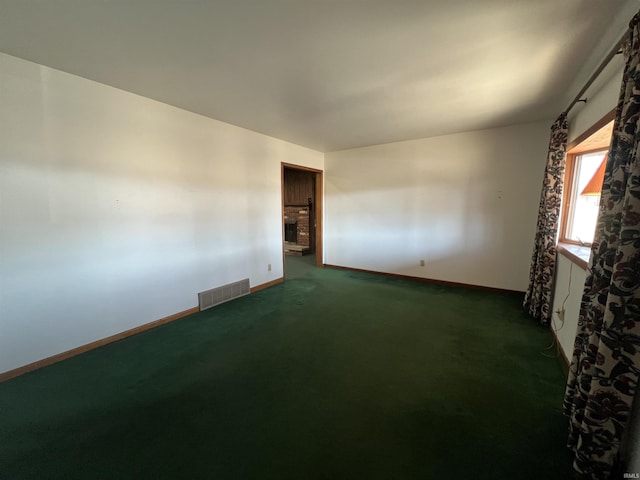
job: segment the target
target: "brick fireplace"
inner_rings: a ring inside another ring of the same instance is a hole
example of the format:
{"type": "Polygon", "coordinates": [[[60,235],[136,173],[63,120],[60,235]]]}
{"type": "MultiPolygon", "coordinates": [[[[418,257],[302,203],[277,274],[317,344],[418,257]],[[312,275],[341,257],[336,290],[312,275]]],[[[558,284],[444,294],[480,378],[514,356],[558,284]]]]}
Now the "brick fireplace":
{"type": "Polygon", "coordinates": [[[309,171],[283,167],[283,199],[284,209],[283,213],[284,229],[284,242],[283,249],[285,254],[298,256],[315,252],[315,244],[314,207],[316,174],[309,171]]]}
{"type": "MultiPolygon", "coordinates": [[[[295,224],[295,232],[296,244],[303,247],[310,247],[310,222],[309,209],[308,207],[294,206],[284,206],[284,216],[285,230],[292,228],[295,224]]],[[[289,238],[291,238],[291,234],[289,234],[289,238]]]]}

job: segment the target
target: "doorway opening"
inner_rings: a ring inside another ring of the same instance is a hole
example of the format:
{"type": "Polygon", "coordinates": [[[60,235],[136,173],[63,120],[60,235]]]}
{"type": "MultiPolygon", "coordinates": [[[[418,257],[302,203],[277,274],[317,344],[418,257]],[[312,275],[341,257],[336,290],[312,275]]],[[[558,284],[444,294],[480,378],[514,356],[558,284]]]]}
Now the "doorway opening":
{"type": "Polygon", "coordinates": [[[304,263],[319,266],[323,265],[322,250],[322,207],[323,203],[322,192],[323,171],[291,164],[281,163],[282,204],[283,262],[287,263],[285,258],[306,257],[304,263]]]}

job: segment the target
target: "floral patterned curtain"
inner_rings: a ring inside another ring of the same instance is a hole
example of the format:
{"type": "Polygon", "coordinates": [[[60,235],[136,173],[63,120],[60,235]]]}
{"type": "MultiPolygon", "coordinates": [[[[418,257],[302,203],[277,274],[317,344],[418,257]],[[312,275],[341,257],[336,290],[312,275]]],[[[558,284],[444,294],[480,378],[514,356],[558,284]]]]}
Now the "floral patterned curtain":
{"type": "Polygon", "coordinates": [[[628,420],[640,373],[640,164],[638,160],[638,151],[640,139],[640,36],[637,14],[631,22],[630,44],[625,48],[625,66],[620,98],[618,103],[611,147],[602,189],[600,209],[587,277],[583,294],[577,333],[564,404],[564,413],[570,417],[568,445],[575,451],[574,468],[586,477],[599,480],[609,478],[618,461],[619,448],[628,420]]]}
{"type": "Polygon", "coordinates": [[[562,113],[551,127],[551,136],[539,208],[536,234],[529,279],[529,285],[523,303],[524,308],[535,318],[545,325],[550,323],[552,312],[552,289],[556,260],[556,245],[563,188],[568,127],[566,113],[562,113]]]}

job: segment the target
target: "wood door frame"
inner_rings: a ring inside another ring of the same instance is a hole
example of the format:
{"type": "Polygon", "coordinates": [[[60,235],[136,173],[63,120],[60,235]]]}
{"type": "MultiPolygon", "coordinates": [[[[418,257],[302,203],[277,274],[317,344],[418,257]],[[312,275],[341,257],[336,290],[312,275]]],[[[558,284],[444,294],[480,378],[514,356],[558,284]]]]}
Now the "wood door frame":
{"type": "Polygon", "coordinates": [[[315,187],[314,212],[315,226],[315,250],[316,266],[323,267],[323,170],[316,169],[304,166],[281,162],[281,219],[283,259],[283,274],[284,272],[284,225],[285,191],[284,190],[284,172],[285,168],[289,169],[314,173],[315,187]]]}

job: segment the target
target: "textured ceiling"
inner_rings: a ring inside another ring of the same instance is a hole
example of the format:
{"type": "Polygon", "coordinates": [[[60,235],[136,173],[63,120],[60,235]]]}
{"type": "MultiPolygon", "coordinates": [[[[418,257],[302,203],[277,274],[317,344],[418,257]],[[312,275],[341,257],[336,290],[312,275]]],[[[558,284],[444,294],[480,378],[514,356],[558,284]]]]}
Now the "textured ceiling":
{"type": "Polygon", "coordinates": [[[637,0],[385,0],[231,0],[227,1],[163,0],[0,0],[0,51],[158,100],[190,111],[322,151],[328,151],[552,118],[564,108],[620,35],[640,4],[637,0]]]}

